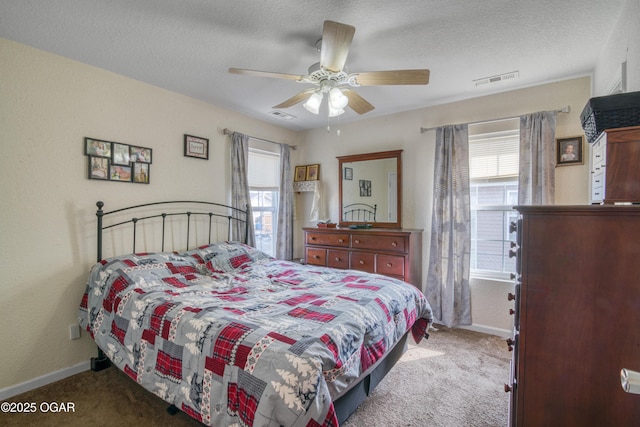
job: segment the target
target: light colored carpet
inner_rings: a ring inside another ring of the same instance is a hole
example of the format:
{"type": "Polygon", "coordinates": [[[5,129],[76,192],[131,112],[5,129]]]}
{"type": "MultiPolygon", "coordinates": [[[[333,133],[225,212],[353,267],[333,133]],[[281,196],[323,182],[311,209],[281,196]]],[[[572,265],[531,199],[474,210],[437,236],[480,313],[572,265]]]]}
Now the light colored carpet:
{"type": "MultiPolygon", "coordinates": [[[[507,426],[508,396],[502,385],[507,382],[510,354],[503,339],[497,337],[459,329],[431,331],[430,338],[417,346],[410,341],[409,350],[371,395],[341,427],[398,427],[402,426],[431,427],[507,426]]],[[[27,414],[14,414],[0,413],[0,425],[7,426],[182,426],[201,426],[182,412],[171,416],[166,411],[167,405],[154,395],[145,391],[117,369],[111,368],[100,372],[84,372],[63,380],[9,399],[8,402],[35,402],[39,408],[42,402],[72,402],[76,411],[66,413],[38,412],[27,414]]]]}

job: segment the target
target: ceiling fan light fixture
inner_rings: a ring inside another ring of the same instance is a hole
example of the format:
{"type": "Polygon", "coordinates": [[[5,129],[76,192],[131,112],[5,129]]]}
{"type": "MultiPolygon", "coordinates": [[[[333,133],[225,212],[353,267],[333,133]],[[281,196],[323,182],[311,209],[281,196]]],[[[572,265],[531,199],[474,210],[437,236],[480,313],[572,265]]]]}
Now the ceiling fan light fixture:
{"type": "Polygon", "coordinates": [[[303,105],[304,108],[308,111],[314,114],[319,114],[319,110],[323,97],[322,93],[318,92],[314,92],[309,98],[303,105]]]}
{"type": "Polygon", "coordinates": [[[340,88],[334,87],[329,92],[329,101],[330,107],[336,110],[341,110],[345,108],[348,104],[349,99],[344,94],[340,88]]]}
{"type": "Polygon", "coordinates": [[[329,103],[329,117],[336,117],[341,115],[345,113],[345,110],[341,108],[337,109],[332,107],[331,103],[329,103]]]}

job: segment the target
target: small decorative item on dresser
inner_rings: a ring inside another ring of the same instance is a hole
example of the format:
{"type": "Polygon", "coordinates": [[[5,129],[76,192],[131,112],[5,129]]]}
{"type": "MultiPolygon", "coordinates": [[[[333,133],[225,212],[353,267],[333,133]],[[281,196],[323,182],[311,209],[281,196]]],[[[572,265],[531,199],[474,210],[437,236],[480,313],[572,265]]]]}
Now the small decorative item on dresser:
{"type": "Polygon", "coordinates": [[[557,154],[557,166],[583,164],[583,136],[574,136],[576,137],[560,138],[556,138],[557,154]]]}
{"type": "Polygon", "coordinates": [[[337,224],[336,223],[332,223],[330,220],[326,220],[326,221],[319,222],[317,225],[318,228],[336,228],[337,226],[337,224]]]}
{"type": "Polygon", "coordinates": [[[184,134],[184,156],[189,157],[198,158],[208,160],[209,154],[209,141],[208,139],[190,135],[184,134]]]}

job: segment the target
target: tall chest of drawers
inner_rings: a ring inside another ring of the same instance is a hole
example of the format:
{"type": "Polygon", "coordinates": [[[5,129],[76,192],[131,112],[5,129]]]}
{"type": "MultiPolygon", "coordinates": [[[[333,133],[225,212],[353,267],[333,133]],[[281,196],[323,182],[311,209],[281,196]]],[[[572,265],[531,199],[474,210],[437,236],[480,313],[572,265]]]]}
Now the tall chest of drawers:
{"type": "Polygon", "coordinates": [[[308,264],[332,267],[342,269],[352,269],[381,274],[397,278],[421,288],[421,248],[422,230],[406,229],[390,229],[308,228],[304,228],[305,240],[305,260],[308,264]]]}
{"type": "Polygon", "coordinates": [[[640,206],[539,206],[517,207],[521,215],[517,224],[513,224],[518,236],[513,253],[518,257],[515,292],[508,297],[514,301],[514,335],[507,341],[513,353],[510,382],[504,388],[511,393],[510,426],[637,426],[640,419],[640,396],[626,393],[621,386],[620,373],[622,368],[640,371],[640,206]]]}
{"type": "Polygon", "coordinates": [[[591,146],[590,154],[591,188],[591,204],[603,203],[607,204],[625,202],[640,202],[640,127],[633,127],[610,129],[603,132],[591,146]]]}

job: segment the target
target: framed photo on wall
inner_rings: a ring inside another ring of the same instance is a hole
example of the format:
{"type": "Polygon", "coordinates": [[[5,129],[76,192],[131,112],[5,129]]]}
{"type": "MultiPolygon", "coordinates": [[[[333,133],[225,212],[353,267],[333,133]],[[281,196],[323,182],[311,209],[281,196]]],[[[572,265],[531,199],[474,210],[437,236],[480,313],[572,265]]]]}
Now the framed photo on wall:
{"type": "Polygon", "coordinates": [[[306,166],[297,166],[295,167],[295,171],[294,182],[306,181],[306,166]]]}
{"type": "Polygon", "coordinates": [[[115,165],[111,164],[110,167],[110,181],[132,182],[132,167],[130,166],[115,165]]]}
{"type": "Polygon", "coordinates": [[[306,169],[306,179],[307,181],[311,181],[318,180],[319,178],[319,164],[314,164],[312,165],[308,165],[306,169]]]}
{"type": "Polygon", "coordinates": [[[345,167],[344,170],[344,180],[353,180],[353,169],[349,167],[345,167]]]}
{"type": "Polygon", "coordinates": [[[576,137],[558,138],[556,139],[557,155],[557,166],[583,164],[583,136],[574,136],[576,137]]]}
{"type": "Polygon", "coordinates": [[[149,184],[149,164],[145,163],[133,163],[133,183],[140,183],[149,184]]]}
{"type": "Polygon", "coordinates": [[[112,150],[112,143],[108,141],[100,140],[92,138],[85,137],[85,155],[91,156],[106,157],[110,158],[112,150]]]}
{"type": "Polygon", "coordinates": [[[135,146],[131,146],[130,150],[130,160],[133,162],[148,163],[152,163],[152,149],[150,148],[135,146]]]}
{"type": "Polygon", "coordinates": [[[130,150],[130,146],[126,144],[116,143],[114,142],[112,145],[112,163],[122,165],[129,165],[131,157],[130,150]]]}
{"type": "Polygon", "coordinates": [[[89,173],[88,175],[89,179],[109,180],[109,175],[110,159],[105,157],[93,156],[89,156],[89,173]]]}
{"type": "Polygon", "coordinates": [[[190,135],[184,134],[184,156],[198,158],[208,160],[209,154],[209,141],[208,139],[190,135]]]}

